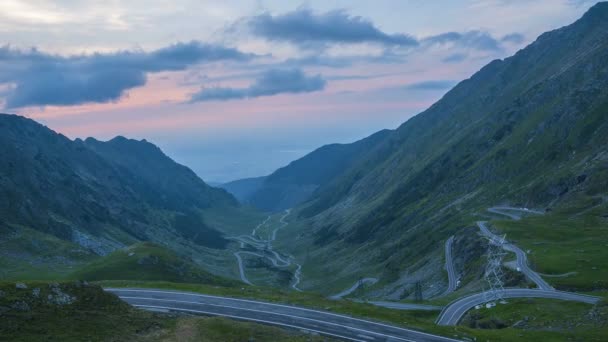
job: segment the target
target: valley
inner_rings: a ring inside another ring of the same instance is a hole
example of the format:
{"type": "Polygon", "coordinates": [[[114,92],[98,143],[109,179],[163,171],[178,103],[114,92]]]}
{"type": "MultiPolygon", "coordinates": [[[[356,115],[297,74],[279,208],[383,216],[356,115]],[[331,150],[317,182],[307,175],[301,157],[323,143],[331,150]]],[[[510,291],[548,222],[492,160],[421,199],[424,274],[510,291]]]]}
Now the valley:
{"type": "MultiPolygon", "coordinates": [[[[70,138],[27,116],[0,113],[0,340],[30,341],[48,334],[52,339],[106,341],[114,340],[305,341],[512,341],[516,340],[603,341],[608,334],[608,2],[598,2],[574,23],[545,33],[509,57],[494,60],[454,86],[428,108],[393,129],[385,129],[350,143],[324,145],[265,175],[210,185],[191,169],[177,162],[152,142],[117,136],[108,140],[70,138]]],[[[289,88],[290,95],[323,90],[326,82],[320,75],[309,77],[295,70],[269,72],[246,88],[203,88],[190,102],[217,95],[221,101],[247,100],[280,94],[274,87],[295,78],[299,87],[289,88]]],[[[171,63],[188,58],[161,49],[154,58],[170,56],[169,71],[184,71],[171,63]]],[[[412,47],[435,48],[431,40],[418,39],[412,47]]],[[[22,53],[15,59],[52,59],[33,50],[34,58],[22,53]]],[[[251,54],[234,57],[239,61],[273,57],[251,54]]],[[[0,46],[0,67],[12,50],[0,46]]],[[[123,55],[143,63],[140,52],[123,55]]],[[[204,51],[215,58],[230,51],[204,51]]],[[[22,89],[10,84],[6,94],[22,89]]],[[[280,145],[275,147],[283,153],[294,153],[280,145]]],[[[372,25],[359,16],[354,22],[372,25]]],[[[79,61],[86,55],[64,59],[79,61]]]]}

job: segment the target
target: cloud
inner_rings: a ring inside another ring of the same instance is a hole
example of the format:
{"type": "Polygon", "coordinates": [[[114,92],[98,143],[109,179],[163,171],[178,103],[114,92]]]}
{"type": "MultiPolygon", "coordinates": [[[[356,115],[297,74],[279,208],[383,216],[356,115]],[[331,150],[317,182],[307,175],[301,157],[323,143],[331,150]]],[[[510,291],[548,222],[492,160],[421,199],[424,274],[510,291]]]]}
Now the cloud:
{"type": "Polygon", "coordinates": [[[93,102],[100,103],[115,101],[122,97],[125,91],[146,84],[146,73],[183,70],[194,64],[227,60],[241,61],[251,59],[253,55],[245,54],[235,49],[193,41],[188,43],[178,43],[151,52],[137,51],[122,51],[114,53],[70,56],[66,57],[44,53],[34,49],[24,51],[10,48],[9,46],[0,47],[0,84],[12,84],[5,99],[5,108],[16,108],[30,106],[61,105],[74,105],[93,102]]]}
{"type": "Polygon", "coordinates": [[[307,76],[299,69],[271,69],[261,74],[252,85],[246,88],[224,88],[220,87],[212,88],[205,88],[191,96],[191,102],[212,101],[222,101],[275,95],[285,93],[301,93],[318,91],[324,89],[326,85],[326,80],[319,75],[311,76],[307,76]]]}
{"type": "Polygon", "coordinates": [[[416,46],[418,43],[416,39],[406,34],[389,34],[382,31],[370,21],[359,16],[351,16],[344,10],[335,10],[324,13],[316,14],[311,9],[300,8],[294,11],[274,16],[269,13],[262,14],[248,18],[245,22],[253,34],[275,41],[285,41],[300,45],[319,43],[342,43],[346,44],[363,43],[376,43],[385,45],[408,46],[416,46]]]}
{"type": "Polygon", "coordinates": [[[443,58],[442,61],[442,62],[447,63],[457,63],[463,61],[467,58],[467,55],[462,53],[454,53],[443,58]]]}
{"type": "Polygon", "coordinates": [[[409,84],[405,86],[406,89],[411,90],[431,91],[436,90],[443,90],[452,88],[453,86],[457,84],[457,81],[451,80],[431,80],[429,81],[425,81],[409,84]]]}
{"type": "Polygon", "coordinates": [[[512,33],[504,36],[501,40],[502,42],[506,42],[514,44],[520,44],[524,42],[525,40],[525,36],[521,34],[517,33],[512,33]]]}
{"type": "MultiPolygon", "coordinates": [[[[502,51],[501,42],[485,31],[474,30],[461,33],[459,32],[448,32],[433,36],[428,37],[423,39],[422,42],[431,45],[440,45],[453,44],[460,47],[474,49],[482,51],[502,51]]],[[[501,41],[511,41],[519,39],[523,40],[523,36],[515,33],[505,36],[501,41]]]]}

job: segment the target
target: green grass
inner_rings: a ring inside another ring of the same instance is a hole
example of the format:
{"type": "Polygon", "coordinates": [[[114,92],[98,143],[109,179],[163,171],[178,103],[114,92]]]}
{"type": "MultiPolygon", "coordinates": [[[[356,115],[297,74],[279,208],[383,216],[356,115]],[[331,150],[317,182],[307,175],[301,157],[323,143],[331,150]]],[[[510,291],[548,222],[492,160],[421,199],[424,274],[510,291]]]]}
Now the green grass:
{"type": "Polygon", "coordinates": [[[51,235],[21,226],[6,226],[0,225],[0,279],[9,280],[54,280],[59,279],[74,271],[74,269],[94,259],[95,255],[83,248],[73,243],[55,237],[51,235]]]}
{"type": "Polygon", "coordinates": [[[14,283],[0,283],[0,341],[26,342],[43,340],[48,341],[220,341],[282,341],[286,342],[315,341],[324,341],[329,339],[306,335],[292,330],[285,330],[253,323],[235,321],[223,318],[194,317],[168,314],[158,314],[135,309],[120,300],[114,295],[104,292],[100,287],[79,282],[55,284],[40,282],[27,282],[27,289],[17,289],[14,283]],[[58,292],[69,295],[71,299],[69,303],[59,304],[48,300],[49,296],[56,298],[58,292]],[[39,291],[37,296],[34,291],[39,291]]]}
{"type": "Polygon", "coordinates": [[[149,242],[136,244],[126,249],[118,250],[107,256],[98,259],[86,265],[68,276],[69,279],[98,280],[152,280],[178,282],[201,283],[228,286],[236,286],[237,282],[216,276],[202,269],[190,261],[178,256],[173,252],[163,247],[149,242]]]}
{"type": "Polygon", "coordinates": [[[545,299],[512,299],[505,305],[500,304],[490,309],[485,308],[470,311],[464,318],[461,324],[467,326],[483,328],[490,330],[480,330],[481,334],[496,332],[503,332],[507,336],[517,336],[524,333],[539,336],[543,336],[543,340],[602,341],[608,334],[608,307],[605,302],[594,306],[588,304],[545,299]],[[507,327],[502,330],[498,327],[507,327]],[[589,318],[593,315],[597,318],[589,318]]]}
{"type": "Polygon", "coordinates": [[[210,318],[193,318],[181,319],[178,323],[175,330],[172,334],[177,341],[224,341],[229,342],[252,341],[269,341],[300,342],[333,341],[325,337],[307,335],[291,330],[286,330],[274,327],[246,322],[240,322],[218,317],[212,317],[210,318]]]}
{"type": "Polygon", "coordinates": [[[266,215],[250,207],[242,206],[237,208],[231,207],[223,207],[211,208],[203,210],[203,214],[205,223],[212,227],[221,231],[228,236],[235,235],[250,234],[254,227],[265,219],[266,215]]]}
{"type": "Polygon", "coordinates": [[[171,323],[153,314],[137,311],[114,296],[103,291],[99,287],[77,283],[71,283],[58,285],[54,288],[73,297],[73,303],[60,305],[47,302],[48,296],[56,295],[55,291],[49,283],[28,283],[28,289],[17,289],[14,283],[2,283],[0,287],[3,294],[0,298],[0,306],[4,312],[0,321],[0,340],[7,341],[38,341],[44,338],[51,341],[74,341],[81,340],[98,341],[135,339],[141,336],[143,332],[153,329],[163,329],[168,327],[171,323]],[[36,288],[40,291],[38,296],[33,295],[36,288]],[[15,309],[16,303],[20,303],[21,309],[15,309]]]}
{"type": "Polygon", "coordinates": [[[608,221],[598,215],[603,208],[599,207],[583,215],[575,216],[562,211],[541,216],[530,216],[518,221],[505,220],[492,223],[501,232],[506,233],[508,240],[512,241],[525,250],[530,250],[529,259],[534,269],[540,273],[556,275],[572,272],[577,273],[566,277],[545,277],[544,279],[559,289],[582,291],[590,291],[608,288],[608,268],[606,264],[608,257],[608,221]]]}

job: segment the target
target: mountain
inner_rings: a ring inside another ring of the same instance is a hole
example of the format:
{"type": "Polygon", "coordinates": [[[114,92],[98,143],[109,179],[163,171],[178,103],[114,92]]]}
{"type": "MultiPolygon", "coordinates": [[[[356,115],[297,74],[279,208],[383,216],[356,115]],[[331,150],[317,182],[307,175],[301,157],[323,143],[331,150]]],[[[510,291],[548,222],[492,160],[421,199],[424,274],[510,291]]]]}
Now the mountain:
{"type": "MultiPolygon", "coordinates": [[[[608,190],[608,22],[608,3],[598,3],[574,24],[544,34],[526,48],[503,60],[495,60],[468,79],[461,82],[430,108],[409,120],[375,144],[357,153],[337,175],[319,186],[308,200],[297,208],[298,222],[292,226],[299,231],[289,235],[299,237],[294,243],[298,256],[306,259],[312,275],[333,275],[336,287],[350,280],[373,276],[380,278],[378,293],[399,298],[406,296],[416,281],[444,284],[441,259],[443,242],[466,226],[472,225],[487,208],[499,204],[546,209],[567,213],[584,213],[595,206],[605,206],[608,190]]],[[[316,282],[313,276],[303,287],[331,289],[331,285],[316,282]]],[[[436,295],[443,291],[442,286],[425,289],[425,295],[436,295]]],[[[292,173],[304,175],[308,169],[303,167],[292,173]]]]}
{"type": "Polygon", "coordinates": [[[101,142],[93,138],[87,138],[83,143],[88,147],[112,164],[114,168],[126,173],[130,173],[137,176],[138,192],[146,195],[147,200],[163,207],[177,209],[182,209],[192,206],[200,208],[207,208],[212,206],[229,205],[235,206],[237,202],[225,192],[206,184],[190,169],[173,161],[168,157],[156,146],[144,140],[140,141],[129,139],[119,136],[107,142],[101,142]]]}
{"type": "Polygon", "coordinates": [[[242,203],[248,203],[251,195],[261,188],[266,178],[265,175],[261,177],[256,177],[236,180],[227,183],[219,184],[218,187],[223,188],[234,196],[242,203]]]}
{"type": "MultiPolygon", "coordinates": [[[[239,208],[237,200],[223,189],[210,187],[185,166],[177,164],[152,143],[118,137],[107,142],[101,142],[91,138],[71,140],[30,119],[15,115],[0,114],[0,195],[0,230],[5,231],[4,237],[23,247],[23,241],[16,238],[22,235],[32,236],[36,230],[38,246],[63,246],[56,238],[71,244],[77,249],[98,255],[105,255],[117,249],[141,241],[153,241],[201,260],[213,260],[202,256],[224,248],[229,241],[224,237],[226,227],[217,225],[221,220],[216,212],[238,217],[239,208]],[[213,213],[209,221],[206,213],[213,213]],[[42,245],[41,240],[50,242],[42,245]]],[[[15,262],[21,259],[33,260],[51,252],[30,246],[27,250],[33,253],[0,250],[0,261],[6,257],[15,262]]]]}
{"type": "Polygon", "coordinates": [[[360,159],[361,154],[379,144],[389,135],[390,130],[382,130],[366,138],[350,144],[334,144],[322,146],[314,151],[265,177],[254,178],[236,181],[225,184],[221,186],[233,194],[241,201],[252,205],[262,210],[275,212],[287,209],[297,205],[309,199],[317,189],[331,182],[360,159]]]}

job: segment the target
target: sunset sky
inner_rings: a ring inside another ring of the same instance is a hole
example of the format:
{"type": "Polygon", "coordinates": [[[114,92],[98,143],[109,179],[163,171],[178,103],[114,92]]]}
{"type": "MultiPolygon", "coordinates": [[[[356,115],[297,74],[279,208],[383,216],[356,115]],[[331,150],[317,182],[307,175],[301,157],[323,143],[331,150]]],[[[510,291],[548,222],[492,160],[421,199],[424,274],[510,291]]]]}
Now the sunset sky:
{"type": "Polygon", "coordinates": [[[282,1],[246,0],[103,1],[83,0],[1,0],[0,5],[0,105],[3,112],[20,114],[34,119],[71,138],[92,136],[104,140],[118,135],[151,141],[161,147],[171,158],[192,168],[206,181],[219,182],[267,174],[324,144],[351,142],[384,128],[394,128],[429,106],[453,86],[493,59],[508,57],[546,31],[572,23],[597,1],[571,0],[365,0],[282,1]]]}

